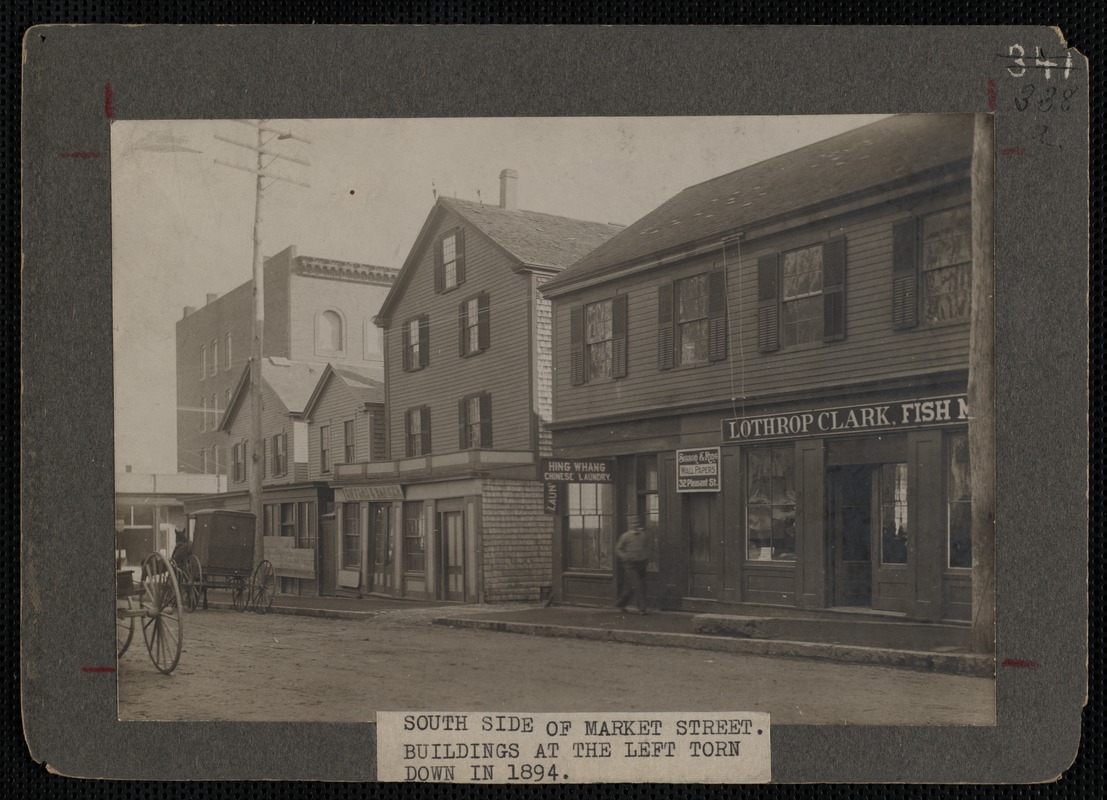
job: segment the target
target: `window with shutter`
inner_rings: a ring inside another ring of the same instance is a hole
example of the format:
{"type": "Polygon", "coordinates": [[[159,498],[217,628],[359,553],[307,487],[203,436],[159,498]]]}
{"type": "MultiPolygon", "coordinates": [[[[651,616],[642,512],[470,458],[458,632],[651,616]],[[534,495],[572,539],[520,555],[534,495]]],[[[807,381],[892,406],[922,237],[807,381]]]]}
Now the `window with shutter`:
{"type": "Polygon", "coordinates": [[[780,345],[779,332],[779,299],[778,292],[779,270],[779,258],[775,252],[758,258],[758,347],[761,352],[772,352],[778,350],[780,345]]]}
{"type": "Polygon", "coordinates": [[[914,217],[893,224],[893,255],[892,274],[893,286],[892,309],[893,327],[897,329],[906,329],[916,327],[918,320],[917,228],[914,217]]]}
{"type": "Polygon", "coordinates": [[[845,338],[845,311],[847,258],[845,237],[835,237],[824,244],[823,251],[823,310],[824,326],[823,337],[825,341],[833,341],[845,338]]]}
{"type": "Polygon", "coordinates": [[[671,370],[674,366],[673,300],[674,294],[674,286],[671,281],[660,284],[658,288],[658,366],[659,370],[671,370]]]}
{"type": "Polygon", "coordinates": [[[582,306],[574,306],[570,312],[570,376],[572,385],[579,385],[584,383],[585,378],[583,349],[584,345],[584,310],[582,306]]]}
{"type": "Polygon", "coordinates": [[[715,361],[725,360],[727,356],[728,338],[727,291],[727,279],[725,270],[719,269],[708,274],[708,361],[715,361]]]}
{"type": "Polygon", "coordinates": [[[706,273],[675,281],[675,328],[676,344],[675,348],[677,363],[683,365],[704,363],[708,361],[709,320],[708,309],[708,278],[706,273]]]}
{"type": "Polygon", "coordinates": [[[428,407],[424,406],[407,410],[405,417],[406,457],[424,456],[430,452],[430,412],[428,407]]]}
{"type": "Polygon", "coordinates": [[[426,367],[429,363],[429,355],[430,351],[429,342],[429,316],[424,314],[417,319],[419,351],[417,364],[421,367],[426,367]]]}
{"type": "Polygon", "coordinates": [[[488,347],[489,337],[489,302],[487,293],[483,293],[468,299],[459,304],[459,355],[468,356],[482,352],[488,347]]]}
{"type": "Polygon", "coordinates": [[[784,252],[780,260],[781,286],[780,296],[781,344],[785,347],[822,340],[824,331],[823,306],[823,245],[812,245],[784,252]]]}
{"type": "Polygon", "coordinates": [[[970,313],[972,249],[971,209],[968,204],[923,216],[920,227],[920,292],[922,321],[928,325],[968,321],[970,313]]]}
{"type": "Polygon", "coordinates": [[[421,454],[429,454],[431,451],[431,429],[430,410],[428,406],[424,406],[420,409],[421,443],[421,454]]]}
{"type": "Polygon", "coordinates": [[[459,449],[488,448],[492,446],[491,425],[491,411],[490,396],[487,392],[467,396],[459,400],[459,449]]]}
{"type": "Polygon", "coordinates": [[[627,295],[619,294],[612,299],[612,378],[623,378],[628,374],[627,353],[627,320],[628,306],[627,295]]]}
{"type": "Polygon", "coordinates": [[[612,300],[604,300],[584,306],[584,380],[589,381],[611,378],[612,374],[612,345],[613,333],[612,300]]]}

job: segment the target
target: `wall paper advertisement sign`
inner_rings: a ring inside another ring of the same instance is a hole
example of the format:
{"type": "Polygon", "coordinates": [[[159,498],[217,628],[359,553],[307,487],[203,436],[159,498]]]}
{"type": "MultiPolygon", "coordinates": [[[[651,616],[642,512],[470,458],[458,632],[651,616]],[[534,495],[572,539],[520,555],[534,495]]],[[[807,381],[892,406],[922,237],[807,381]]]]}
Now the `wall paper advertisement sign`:
{"type": "Polygon", "coordinates": [[[707,448],[680,449],[676,450],[677,482],[676,489],[678,493],[697,492],[720,492],[720,447],[709,447],[707,448]]]}
{"type": "Polygon", "coordinates": [[[823,436],[968,423],[969,413],[966,394],[912,400],[796,411],[786,413],[724,419],[722,423],[722,442],[748,442],[807,436],[823,436]]]}

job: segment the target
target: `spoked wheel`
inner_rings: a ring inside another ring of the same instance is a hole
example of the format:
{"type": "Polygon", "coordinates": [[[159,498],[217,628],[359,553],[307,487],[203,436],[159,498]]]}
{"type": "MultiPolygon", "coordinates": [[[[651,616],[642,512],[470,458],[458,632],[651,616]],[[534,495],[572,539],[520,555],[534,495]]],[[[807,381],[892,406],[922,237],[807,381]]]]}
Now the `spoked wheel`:
{"type": "Polygon", "coordinates": [[[152,661],[157,669],[164,674],[170,674],[179,662],[183,641],[183,626],[181,593],[174,569],[166,558],[157,552],[147,557],[142,566],[142,593],[140,601],[143,612],[142,620],[143,636],[152,661]]]}
{"type": "Polygon", "coordinates": [[[238,576],[231,578],[232,604],[235,611],[244,612],[249,605],[250,595],[249,588],[245,578],[238,576]]]}
{"type": "Polygon", "coordinates": [[[201,564],[197,556],[193,554],[189,558],[182,571],[184,578],[182,589],[185,609],[190,612],[194,611],[199,605],[203,588],[203,577],[201,564]]]}
{"type": "Polygon", "coordinates": [[[132,609],[133,605],[130,597],[123,597],[116,600],[117,610],[117,658],[121,658],[129,647],[134,635],[135,623],[135,617],[125,614],[132,609]]]}
{"type": "Polygon", "coordinates": [[[263,560],[255,569],[252,577],[251,594],[251,606],[255,612],[264,614],[270,610],[275,589],[275,577],[273,568],[269,560],[263,560]]]}

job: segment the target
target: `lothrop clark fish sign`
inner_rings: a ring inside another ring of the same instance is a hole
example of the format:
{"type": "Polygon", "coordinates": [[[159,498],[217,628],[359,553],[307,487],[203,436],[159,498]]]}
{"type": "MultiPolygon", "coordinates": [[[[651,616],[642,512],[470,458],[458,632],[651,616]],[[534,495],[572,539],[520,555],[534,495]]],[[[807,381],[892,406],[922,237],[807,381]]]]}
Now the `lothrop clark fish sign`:
{"type": "Polygon", "coordinates": [[[724,419],[722,425],[723,442],[756,441],[787,437],[844,434],[860,431],[919,427],[969,421],[969,412],[965,394],[884,404],[861,405],[801,411],[784,414],[724,419]]]}

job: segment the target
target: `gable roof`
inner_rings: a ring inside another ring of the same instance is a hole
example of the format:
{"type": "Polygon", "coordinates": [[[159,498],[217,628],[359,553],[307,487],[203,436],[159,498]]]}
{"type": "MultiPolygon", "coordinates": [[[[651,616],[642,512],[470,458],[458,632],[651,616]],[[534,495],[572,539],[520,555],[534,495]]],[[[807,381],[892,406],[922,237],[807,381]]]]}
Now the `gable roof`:
{"type": "Polygon", "coordinates": [[[623,230],[623,226],[581,220],[533,211],[504,209],[498,206],[444,197],[439,197],[427,218],[401,270],[377,315],[381,324],[387,325],[395,305],[402,294],[436,225],[447,210],[454,212],[491,241],[514,262],[513,269],[532,268],[559,271],[576,262],[596,247],[623,230]]]}
{"type": "Polygon", "coordinates": [[[600,277],[632,263],[686,246],[726,238],[759,223],[933,170],[967,165],[972,156],[973,114],[900,115],[873,123],[686,188],[544,284],[543,291],[564,289],[580,279],[600,277]]]}
{"type": "Polygon", "coordinates": [[[303,417],[310,418],[331,380],[338,379],[346,386],[356,403],[363,405],[384,403],[384,386],[382,382],[374,378],[367,372],[348,366],[336,367],[328,363],[324,369],[302,411],[303,417]]]}
{"type": "MultiPolygon", "coordinates": [[[[291,361],[281,357],[265,357],[262,361],[262,379],[283,406],[285,413],[298,416],[302,413],[319,380],[325,365],[291,361]]],[[[248,364],[244,369],[233,392],[231,400],[220,422],[219,430],[228,430],[244,399],[248,395],[250,382],[250,370],[248,364]]]]}

